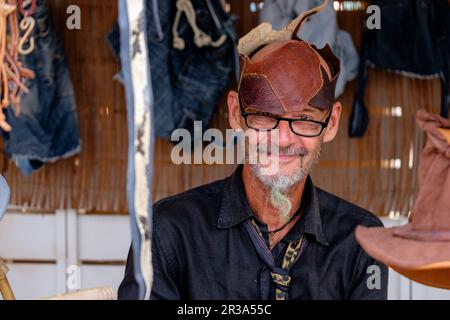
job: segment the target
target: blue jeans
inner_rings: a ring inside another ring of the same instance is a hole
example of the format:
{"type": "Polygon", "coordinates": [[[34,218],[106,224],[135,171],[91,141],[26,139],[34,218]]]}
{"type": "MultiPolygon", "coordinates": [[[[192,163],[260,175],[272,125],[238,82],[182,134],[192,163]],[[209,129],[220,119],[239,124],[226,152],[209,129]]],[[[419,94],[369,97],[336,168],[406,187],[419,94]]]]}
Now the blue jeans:
{"type": "Polygon", "coordinates": [[[61,158],[69,157],[79,152],[81,148],[81,144],[78,131],[75,99],[69,72],[62,46],[56,34],[52,25],[46,0],[38,0],[36,11],[33,16],[37,21],[32,35],[35,40],[35,50],[30,54],[22,58],[26,67],[36,72],[36,78],[26,83],[31,92],[21,95],[21,110],[20,115],[16,117],[11,107],[7,109],[7,121],[14,129],[9,133],[3,133],[6,151],[25,175],[29,175],[47,162],[53,162],[61,158]]]}
{"type": "Polygon", "coordinates": [[[8,205],[10,193],[10,190],[6,181],[3,177],[3,176],[0,175],[0,220],[1,220],[6,211],[8,205]]]}
{"type": "MultiPolygon", "coordinates": [[[[208,125],[219,99],[229,82],[230,73],[234,71],[238,74],[239,63],[236,48],[236,33],[234,29],[234,18],[228,15],[217,0],[191,0],[195,10],[197,23],[200,29],[206,32],[214,40],[219,39],[221,35],[227,35],[227,41],[217,48],[209,46],[198,48],[193,41],[193,32],[183,14],[178,29],[179,36],[185,41],[185,50],[180,50],[173,48],[172,26],[176,10],[176,1],[167,1],[147,0],[146,16],[147,20],[147,34],[155,104],[155,132],[158,137],[170,139],[173,130],[179,128],[189,129],[192,133],[194,120],[202,121],[204,125],[208,125]]],[[[120,50],[118,41],[119,33],[116,25],[108,36],[108,40],[116,55],[120,50]]]]}

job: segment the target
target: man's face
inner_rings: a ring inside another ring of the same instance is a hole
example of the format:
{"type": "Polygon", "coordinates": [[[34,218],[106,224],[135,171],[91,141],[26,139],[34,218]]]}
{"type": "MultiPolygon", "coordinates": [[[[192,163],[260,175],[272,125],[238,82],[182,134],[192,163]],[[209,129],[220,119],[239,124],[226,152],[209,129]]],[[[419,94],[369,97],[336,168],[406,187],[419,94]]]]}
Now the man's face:
{"type": "Polygon", "coordinates": [[[318,161],[323,143],[332,141],[337,134],[342,107],[339,102],[335,102],[330,110],[319,109],[308,105],[301,105],[283,113],[273,114],[261,111],[255,103],[253,107],[241,107],[239,96],[237,91],[230,91],[228,95],[229,119],[231,127],[236,130],[245,130],[245,136],[250,138],[246,140],[246,164],[254,175],[270,190],[270,201],[274,207],[278,209],[282,221],[288,222],[292,204],[285,192],[305,179],[318,161]],[[249,114],[258,115],[269,115],[275,122],[266,118],[253,117],[251,120],[249,114]],[[255,130],[259,127],[271,128],[271,131],[255,130]],[[293,122],[290,119],[312,120],[316,122],[307,121],[293,122]],[[295,133],[311,133],[308,138],[295,133]],[[323,123],[317,132],[317,126],[311,123],[323,123]],[[255,159],[255,154],[260,157],[256,161],[248,161],[255,159]]]}
{"type": "MultiPolygon", "coordinates": [[[[268,39],[264,35],[265,31],[258,30],[240,41],[241,73],[237,92],[231,90],[228,96],[229,117],[232,129],[246,129],[246,137],[253,137],[246,144],[247,165],[258,179],[271,190],[270,197],[271,202],[278,210],[282,221],[288,221],[292,205],[286,191],[305,179],[318,161],[323,143],[333,140],[337,132],[341,108],[340,104],[335,102],[335,88],[340,68],[339,60],[328,45],[320,50],[296,37],[287,40],[284,35],[277,40],[265,43],[268,39]],[[256,153],[258,160],[253,162],[256,153]],[[257,41],[258,36],[263,39],[257,41]]],[[[294,34],[301,26],[301,22],[294,29],[294,34]]]]}
{"type": "MultiPolygon", "coordinates": [[[[250,142],[250,156],[253,147],[257,148],[258,153],[261,159],[258,163],[249,163],[255,173],[265,185],[282,189],[287,189],[302,180],[309,174],[319,157],[321,146],[324,141],[324,129],[328,123],[330,111],[333,107],[335,86],[339,71],[339,61],[328,46],[318,51],[306,42],[298,40],[282,40],[270,43],[249,56],[241,56],[242,72],[238,89],[238,102],[240,114],[239,127],[244,127],[257,130],[257,138],[250,142]],[[272,130],[277,128],[278,134],[277,139],[272,135],[273,131],[261,132],[261,129],[272,130]],[[267,159],[273,168],[275,163],[276,170],[262,170],[266,167],[267,159]],[[276,147],[268,150],[266,144],[276,147]],[[277,141],[268,144],[273,138],[277,141]],[[242,126],[242,117],[245,121],[242,126]]],[[[229,101],[230,113],[235,113],[236,102],[232,92],[229,101]]],[[[230,118],[230,122],[233,128],[234,119],[230,118]]]]}
{"type": "MultiPolygon", "coordinates": [[[[250,139],[246,149],[248,161],[252,151],[256,152],[259,157],[257,163],[253,162],[249,164],[253,172],[260,180],[265,185],[270,188],[287,189],[295,185],[306,178],[318,161],[323,143],[323,135],[315,137],[306,137],[296,134],[291,127],[298,132],[298,128],[304,130],[308,130],[309,122],[297,122],[290,125],[288,121],[280,120],[275,130],[269,131],[257,131],[248,127],[247,124],[251,127],[257,126],[247,116],[247,122],[242,118],[243,129],[253,131],[248,135],[255,138],[250,139]],[[268,166],[275,170],[267,170],[268,166]]],[[[291,119],[312,120],[324,123],[330,112],[308,106],[298,107],[298,111],[290,112],[278,116],[291,119]]],[[[311,124],[313,129],[316,124],[311,124]]],[[[244,112],[252,112],[247,110],[244,112]]]]}

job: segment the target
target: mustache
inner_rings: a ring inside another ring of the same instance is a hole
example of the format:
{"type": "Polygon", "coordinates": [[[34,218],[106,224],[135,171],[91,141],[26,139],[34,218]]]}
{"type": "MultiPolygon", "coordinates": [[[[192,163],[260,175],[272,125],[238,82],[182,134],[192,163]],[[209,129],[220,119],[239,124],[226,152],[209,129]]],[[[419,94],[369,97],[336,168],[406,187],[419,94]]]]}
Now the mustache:
{"type": "Polygon", "coordinates": [[[291,146],[283,147],[275,146],[273,151],[272,151],[270,146],[258,146],[257,148],[257,152],[259,153],[263,153],[268,155],[272,155],[291,156],[296,156],[303,157],[308,155],[308,151],[305,148],[301,147],[295,147],[291,146]]]}

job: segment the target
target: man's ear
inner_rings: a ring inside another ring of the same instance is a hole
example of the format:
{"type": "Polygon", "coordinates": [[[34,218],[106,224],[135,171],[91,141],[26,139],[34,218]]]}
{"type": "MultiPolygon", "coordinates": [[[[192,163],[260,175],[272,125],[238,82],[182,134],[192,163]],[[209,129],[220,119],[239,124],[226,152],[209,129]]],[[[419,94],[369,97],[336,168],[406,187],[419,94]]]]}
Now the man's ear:
{"type": "Polygon", "coordinates": [[[238,94],[235,90],[230,90],[228,94],[227,102],[228,106],[229,116],[229,123],[231,128],[234,129],[240,129],[242,128],[241,123],[241,115],[239,101],[238,94]]]}
{"type": "Polygon", "coordinates": [[[340,102],[335,102],[333,106],[333,110],[327,128],[325,129],[324,140],[325,143],[331,141],[336,137],[339,127],[340,118],[342,110],[342,106],[340,102]]]}

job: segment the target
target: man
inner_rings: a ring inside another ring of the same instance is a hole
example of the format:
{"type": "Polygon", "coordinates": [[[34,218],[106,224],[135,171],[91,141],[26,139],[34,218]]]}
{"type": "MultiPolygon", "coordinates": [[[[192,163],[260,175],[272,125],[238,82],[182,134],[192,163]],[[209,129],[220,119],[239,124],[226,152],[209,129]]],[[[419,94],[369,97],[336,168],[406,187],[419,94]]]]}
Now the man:
{"type": "MultiPolygon", "coordinates": [[[[242,71],[238,92],[232,91],[228,94],[229,121],[232,128],[257,133],[257,152],[265,151],[271,163],[276,161],[279,169],[269,174],[265,173],[263,164],[246,162],[230,177],[160,201],[154,206],[153,251],[154,279],[152,293],[154,299],[385,299],[387,291],[387,268],[366,255],[355,240],[354,231],[357,225],[382,226],[381,222],[369,212],[315,187],[309,174],[318,160],[323,143],[331,142],[337,134],[342,105],[334,100],[334,91],[339,71],[339,62],[328,47],[319,50],[293,36],[307,17],[308,13],[294,21],[295,27],[290,26],[277,36],[265,37],[261,30],[250,34],[239,44],[242,61],[242,71]],[[279,133],[275,148],[265,148],[259,143],[275,129],[279,133]],[[287,29],[291,35],[290,39],[285,38],[287,29]]],[[[133,260],[129,254],[125,277],[119,290],[119,299],[136,299],[136,286],[133,275],[133,260]]]]}

